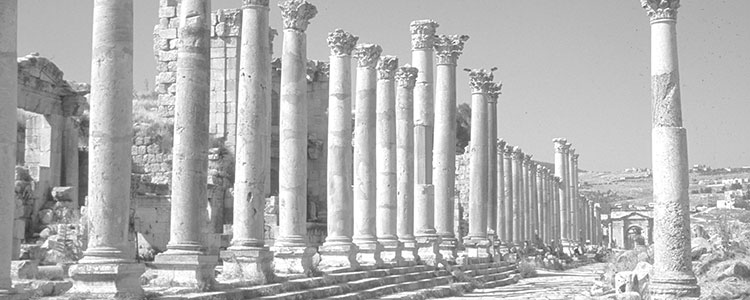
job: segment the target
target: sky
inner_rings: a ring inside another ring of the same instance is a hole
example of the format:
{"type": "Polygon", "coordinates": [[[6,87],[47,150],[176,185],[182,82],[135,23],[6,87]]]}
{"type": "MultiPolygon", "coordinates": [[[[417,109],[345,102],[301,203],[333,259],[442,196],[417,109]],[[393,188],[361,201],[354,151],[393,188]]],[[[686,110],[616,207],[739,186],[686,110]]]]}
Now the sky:
{"type": "MultiPolygon", "coordinates": [[[[585,170],[602,171],[651,166],[650,101],[650,30],[649,19],[637,0],[514,0],[310,0],[320,11],[307,28],[309,59],[328,60],[329,50],[326,43],[327,33],[339,27],[360,36],[360,42],[381,44],[385,54],[399,56],[401,65],[411,61],[409,24],[412,20],[433,19],[439,23],[438,34],[465,34],[470,36],[457,69],[498,67],[494,77],[504,83],[498,106],[498,136],[542,161],[553,161],[553,137],[566,137],[580,155],[579,166],[585,170]]],[[[746,135],[750,126],[750,35],[750,0],[711,1],[682,1],[677,24],[683,117],[688,134],[689,164],[706,164],[713,167],[750,166],[750,138],[746,135]]],[[[93,1],[75,0],[19,0],[18,56],[36,52],[53,60],[65,74],[65,79],[86,82],[90,79],[93,1]]],[[[152,47],[159,0],[135,0],[134,88],[140,92],[153,87],[155,62],[152,47]]],[[[457,76],[458,102],[467,102],[470,98],[467,74],[457,76]]],[[[281,16],[276,1],[271,1],[271,27],[281,29],[281,16]]],[[[213,0],[212,9],[240,7],[241,0],[213,0]]],[[[277,37],[273,53],[281,53],[281,39],[277,37]]]]}

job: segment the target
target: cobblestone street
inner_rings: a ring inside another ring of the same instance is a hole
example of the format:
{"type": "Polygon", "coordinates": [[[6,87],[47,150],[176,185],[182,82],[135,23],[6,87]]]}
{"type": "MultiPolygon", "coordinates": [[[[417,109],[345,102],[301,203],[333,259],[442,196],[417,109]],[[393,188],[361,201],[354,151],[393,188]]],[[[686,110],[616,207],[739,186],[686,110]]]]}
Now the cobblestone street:
{"type": "Polygon", "coordinates": [[[595,281],[604,271],[607,263],[597,263],[565,271],[553,271],[539,270],[537,276],[532,278],[523,279],[517,284],[490,289],[478,289],[459,297],[445,298],[450,300],[467,299],[579,299],[591,299],[589,292],[595,281]]]}

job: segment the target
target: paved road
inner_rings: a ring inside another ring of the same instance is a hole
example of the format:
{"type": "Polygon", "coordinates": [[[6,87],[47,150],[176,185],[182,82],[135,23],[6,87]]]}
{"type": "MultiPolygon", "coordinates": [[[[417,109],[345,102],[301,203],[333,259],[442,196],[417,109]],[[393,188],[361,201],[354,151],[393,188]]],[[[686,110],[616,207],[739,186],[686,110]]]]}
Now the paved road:
{"type": "Polygon", "coordinates": [[[595,281],[602,274],[606,264],[604,263],[597,263],[565,271],[539,271],[537,277],[522,279],[518,284],[490,289],[477,289],[460,297],[444,298],[453,300],[464,299],[573,299],[591,299],[589,292],[595,281]]]}

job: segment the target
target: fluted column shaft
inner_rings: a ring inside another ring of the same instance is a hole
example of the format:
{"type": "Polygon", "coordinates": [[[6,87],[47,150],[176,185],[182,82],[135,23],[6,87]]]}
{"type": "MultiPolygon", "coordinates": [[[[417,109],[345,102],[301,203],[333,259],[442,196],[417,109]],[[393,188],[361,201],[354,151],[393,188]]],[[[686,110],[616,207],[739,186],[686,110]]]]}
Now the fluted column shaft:
{"type": "Polygon", "coordinates": [[[657,300],[669,297],[694,297],[700,295],[700,289],[697,285],[695,276],[692,271],[690,250],[691,246],[688,187],[689,187],[687,139],[682,120],[676,30],[677,9],[681,6],[679,0],[652,1],[644,0],[640,3],[649,13],[651,24],[651,81],[652,103],[652,153],[654,214],[654,269],[651,284],[652,297],[657,300]]]}
{"type": "Polygon", "coordinates": [[[510,243],[514,241],[514,211],[515,201],[514,189],[515,181],[513,171],[514,162],[513,158],[513,147],[508,145],[505,148],[503,152],[504,188],[504,195],[505,199],[504,204],[503,231],[505,232],[503,241],[506,243],[510,243]]]}
{"type": "MultiPolygon", "coordinates": [[[[4,208],[0,214],[0,295],[12,289],[10,273],[12,249],[14,213],[15,201],[15,175],[17,135],[17,119],[16,115],[18,82],[17,51],[17,0],[9,0],[0,3],[0,204],[4,208]]],[[[105,229],[113,229],[113,232],[122,232],[126,225],[122,222],[112,222],[109,228],[98,228],[105,229]]],[[[132,51],[129,56],[123,56],[123,62],[126,67],[128,61],[132,63],[132,51]]],[[[123,241],[114,241],[113,246],[125,247],[123,241]]],[[[130,148],[130,139],[122,141],[122,146],[130,148]]],[[[110,198],[102,199],[101,195],[93,194],[99,197],[93,198],[100,203],[110,198]]],[[[127,103],[115,103],[125,108],[129,107],[130,101],[122,101],[127,103]]],[[[121,192],[129,190],[129,179],[127,186],[123,185],[121,192]]],[[[124,216],[127,216],[129,202],[125,204],[124,216]]],[[[130,119],[125,118],[119,122],[124,123],[130,119]]],[[[132,30],[130,34],[132,44],[132,30]]],[[[122,176],[123,172],[116,174],[122,176]]],[[[124,251],[121,247],[118,251],[124,251]]],[[[103,213],[99,211],[94,214],[103,213]]],[[[92,114],[92,124],[94,119],[92,114]]]]}

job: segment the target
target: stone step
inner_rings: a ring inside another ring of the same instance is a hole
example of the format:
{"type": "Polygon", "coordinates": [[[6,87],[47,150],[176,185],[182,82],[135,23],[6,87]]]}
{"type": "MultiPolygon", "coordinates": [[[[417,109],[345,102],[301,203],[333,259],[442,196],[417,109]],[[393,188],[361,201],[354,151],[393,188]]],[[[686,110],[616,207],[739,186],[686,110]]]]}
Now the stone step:
{"type": "Polygon", "coordinates": [[[507,265],[509,266],[504,266],[491,268],[479,269],[469,270],[465,270],[464,273],[466,276],[470,276],[474,277],[484,275],[496,273],[501,273],[509,271],[513,271],[517,270],[515,265],[507,265]]]}
{"type": "Polygon", "coordinates": [[[482,282],[482,283],[495,281],[507,278],[518,273],[514,270],[509,270],[511,271],[500,272],[487,274],[474,277],[477,281],[482,282]]]}
{"type": "Polygon", "coordinates": [[[323,275],[323,278],[329,278],[339,282],[351,281],[366,278],[379,277],[402,274],[435,270],[435,267],[424,265],[417,265],[413,266],[398,267],[387,269],[377,269],[358,271],[328,273],[323,275]]]}
{"type": "Polygon", "coordinates": [[[420,280],[384,285],[373,288],[358,291],[326,298],[324,299],[335,300],[353,300],[374,299],[388,294],[392,294],[401,292],[418,290],[422,289],[426,289],[441,285],[449,285],[453,280],[452,276],[447,275],[432,278],[428,278],[420,280]]]}
{"type": "Polygon", "coordinates": [[[513,274],[508,277],[503,279],[502,279],[494,281],[486,282],[482,284],[481,288],[485,289],[499,287],[517,283],[520,279],[521,278],[519,274],[513,274]]]}
{"type": "Polygon", "coordinates": [[[454,283],[451,283],[447,285],[442,285],[431,288],[412,291],[402,292],[384,296],[377,299],[394,300],[424,300],[434,298],[438,298],[456,296],[460,296],[467,292],[472,291],[474,288],[471,283],[465,282],[458,282],[454,283]]]}
{"type": "Polygon", "coordinates": [[[504,262],[492,262],[488,263],[475,264],[465,265],[458,265],[457,267],[462,270],[466,271],[467,270],[474,270],[478,269],[495,268],[509,266],[513,266],[517,265],[516,263],[504,262]]]}

